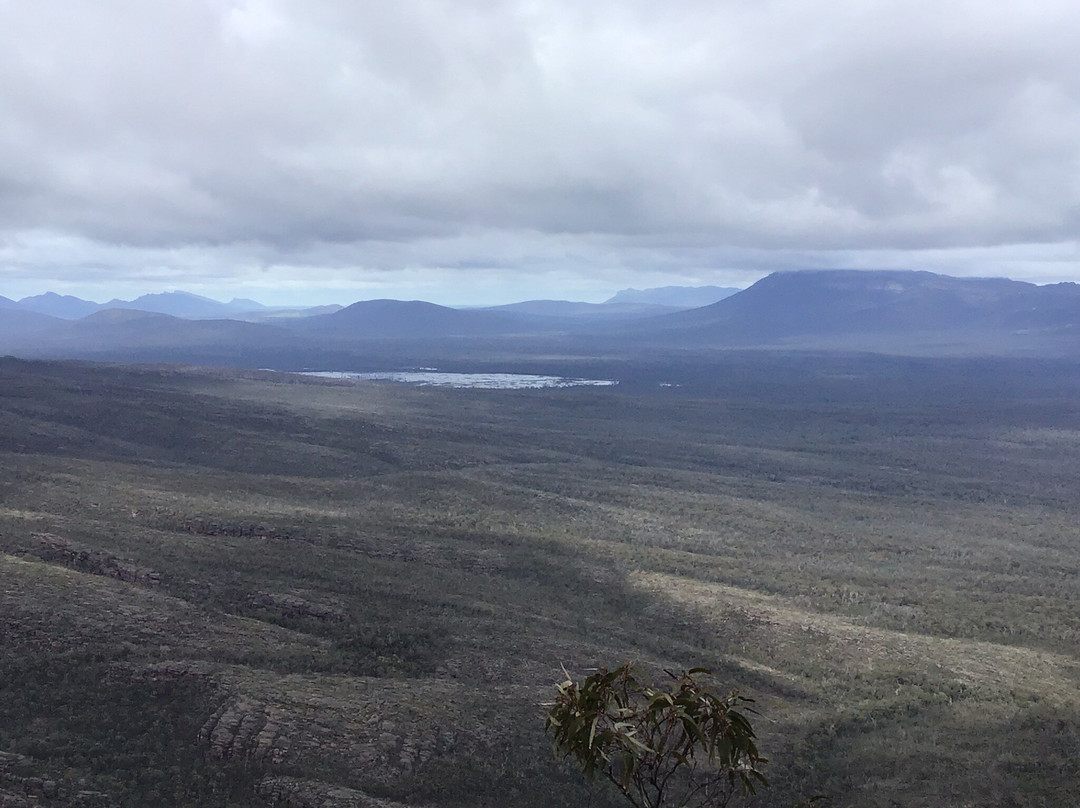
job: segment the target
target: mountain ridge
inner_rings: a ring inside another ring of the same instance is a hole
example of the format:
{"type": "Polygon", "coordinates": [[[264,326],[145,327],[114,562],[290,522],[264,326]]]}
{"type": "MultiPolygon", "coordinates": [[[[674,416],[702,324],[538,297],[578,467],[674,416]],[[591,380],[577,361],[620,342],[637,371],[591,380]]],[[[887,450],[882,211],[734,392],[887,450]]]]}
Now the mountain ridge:
{"type": "Polygon", "coordinates": [[[804,270],[773,273],[742,292],[703,308],[661,316],[650,323],[647,331],[654,336],[666,334],[681,342],[722,341],[736,344],[793,343],[801,338],[859,347],[866,339],[909,338],[922,334],[941,334],[977,342],[980,335],[997,334],[1000,339],[1016,332],[1052,332],[1056,329],[1080,328],[1080,285],[1068,283],[1045,286],[1003,278],[961,278],[924,271],[902,270],[804,270]]]}
{"type": "MultiPolygon", "coordinates": [[[[646,350],[756,348],[791,350],[860,351],[917,355],[1021,355],[1080,356],[1080,285],[1068,282],[1042,286],[1004,278],[959,278],[922,270],[812,270],[777,271],[745,289],[704,307],[657,314],[631,304],[591,304],[568,301],[528,301],[503,307],[456,309],[424,301],[360,300],[344,308],[277,318],[242,315],[182,319],[132,308],[103,309],[74,322],[10,307],[3,307],[0,350],[37,356],[82,356],[105,352],[121,361],[128,355],[165,361],[198,361],[212,347],[218,356],[260,367],[274,364],[274,351],[287,352],[293,362],[312,364],[305,356],[370,355],[370,346],[410,345],[417,362],[454,342],[454,351],[546,351],[604,355],[646,350]]],[[[170,298],[188,304],[197,296],[170,298]]]]}
{"type": "Polygon", "coordinates": [[[79,319],[100,310],[101,304],[92,301],[88,301],[71,295],[62,295],[50,291],[42,294],[23,298],[16,302],[18,307],[25,311],[31,311],[65,319],[79,319]]]}
{"type": "Polygon", "coordinates": [[[71,295],[62,295],[51,291],[14,301],[7,298],[0,299],[0,308],[6,309],[13,308],[45,314],[67,320],[78,320],[103,310],[116,309],[140,310],[193,319],[212,317],[225,317],[238,314],[269,311],[268,307],[254,300],[235,298],[225,303],[192,292],[178,291],[145,294],[131,300],[115,298],[105,303],[87,300],[71,295]]]}
{"type": "Polygon", "coordinates": [[[353,338],[439,338],[461,336],[489,336],[500,335],[523,327],[525,321],[508,314],[480,309],[472,310],[456,309],[418,300],[406,301],[385,299],[356,302],[336,312],[314,316],[286,323],[288,327],[298,331],[315,332],[353,338]]]}

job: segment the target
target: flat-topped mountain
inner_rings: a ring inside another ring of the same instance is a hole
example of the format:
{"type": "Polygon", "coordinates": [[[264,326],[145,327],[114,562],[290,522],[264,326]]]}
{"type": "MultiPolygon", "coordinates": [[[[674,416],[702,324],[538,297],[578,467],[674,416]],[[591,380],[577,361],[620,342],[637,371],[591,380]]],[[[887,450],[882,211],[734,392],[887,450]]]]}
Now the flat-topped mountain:
{"type": "Polygon", "coordinates": [[[665,334],[683,344],[797,344],[801,342],[870,347],[875,341],[888,340],[900,347],[919,340],[939,338],[994,349],[1011,337],[1030,342],[1033,336],[1049,339],[1080,337],[1080,285],[1067,283],[1044,286],[1001,278],[960,278],[919,271],[810,270],[774,273],[740,293],[706,307],[657,318],[650,323],[651,332],[665,334]]]}

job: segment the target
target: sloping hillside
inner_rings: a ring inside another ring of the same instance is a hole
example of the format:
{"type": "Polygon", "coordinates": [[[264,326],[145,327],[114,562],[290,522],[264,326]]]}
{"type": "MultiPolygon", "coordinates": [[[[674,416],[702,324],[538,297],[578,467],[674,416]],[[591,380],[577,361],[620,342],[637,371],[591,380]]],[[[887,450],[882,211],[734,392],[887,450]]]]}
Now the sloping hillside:
{"type": "MultiPolygon", "coordinates": [[[[40,334],[61,328],[65,324],[62,320],[45,314],[17,309],[4,307],[3,312],[0,316],[0,338],[14,342],[33,338],[40,334]]],[[[4,345],[0,343],[0,349],[4,345]]]]}
{"type": "Polygon", "coordinates": [[[702,663],[758,701],[758,726],[773,785],[756,805],[790,808],[801,794],[825,792],[837,806],[998,805],[1004,793],[1020,808],[1071,808],[1080,785],[1080,616],[1076,611],[1080,516],[1070,474],[1077,442],[1077,370],[1012,363],[781,359],[761,365],[721,363],[697,372],[728,382],[722,395],[663,390],[454,391],[323,381],[286,375],[0,361],[0,801],[14,806],[131,805],[267,808],[315,805],[325,808],[617,805],[610,792],[594,791],[550,760],[540,706],[563,673],[634,658],[650,671],[702,663]]]}

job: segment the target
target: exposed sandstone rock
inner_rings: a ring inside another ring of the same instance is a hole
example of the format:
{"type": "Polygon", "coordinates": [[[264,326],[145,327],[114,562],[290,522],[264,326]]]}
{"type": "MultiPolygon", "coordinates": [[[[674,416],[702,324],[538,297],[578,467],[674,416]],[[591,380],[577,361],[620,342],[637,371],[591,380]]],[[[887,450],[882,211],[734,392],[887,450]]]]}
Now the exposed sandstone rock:
{"type": "Polygon", "coordinates": [[[286,531],[282,531],[257,523],[226,521],[214,520],[195,517],[181,520],[177,526],[182,530],[196,535],[215,536],[248,537],[281,540],[297,540],[310,543],[310,540],[294,536],[286,531]]]}
{"type": "Polygon", "coordinates": [[[39,804],[36,800],[13,792],[0,787],[0,808],[38,808],[39,804]]]}
{"type": "Polygon", "coordinates": [[[172,661],[135,668],[125,664],[115,666],[111,674],[117,676],[128,678],[134,681],[147,682],[166,682],[186,680],[191,681],[208,681],[212,679],[212,675],[208,672],[199,668],[196,664],[185,662],[172,661]]]}
{"type": "Polygon", "coordinates": [[[260,591],[249,596],[248,600],[254,605],[271,609],[279,610],[287,615],[311,617],[324,621],[340,621],[345,619],[346,615],[342,610],[323,604],[316,603],[295,594],[283,593],[273,593],[260,591]]]}
{"type": "Polygon", "coordinates": [[[67,794],[65,790],[60,788],[55,780],[33,776],[33,760],[28,757],[13,753],[0,752],[0,808],[21,808],[25,806],[42,806],[42,799],[66,798],[67,794]]]}
{"type": "Polygon", "coordinates": [[[29,761],[29,758],[18,754],[0,751],[0,777],[7,775],[17,767],[29,761]]]}
{"type": "Polygon", "coordinates": [[[206,746],[209,757],[214,760],[232,760],[258,762],[282,763],[291,745],[275,723],[269,720],[263,707],[243,700],[237,700],[221,707],[205,722],[199,733],[198,740],[206,746]]]}
{"type": "Polygon", "coordinates": [[[285,777],[265,777],[256,788],[256,793],[265,800],[268,808],[410,808],[403,804],[372,797],[358,790],[333,785],[316,781],[285,777]]]}
{"type": "Polygon", "coordinates": [[[84,547],[62,537],[49,533],[37,533],[32,535],[34,545],[31,549],[34,555],[49,563],[60,564],[79,571],[109,577],[128,582],[146,585],[158,585],[161,580],[161,573],[121,559],[109,553],[84,547]]]}
{"type": "Polygon", "coordinates": [[[115,804],[109,795],[102,792],[84,790],[76,793],[73,798],[71,803],[74,808],[115,808],[115,804]]]}

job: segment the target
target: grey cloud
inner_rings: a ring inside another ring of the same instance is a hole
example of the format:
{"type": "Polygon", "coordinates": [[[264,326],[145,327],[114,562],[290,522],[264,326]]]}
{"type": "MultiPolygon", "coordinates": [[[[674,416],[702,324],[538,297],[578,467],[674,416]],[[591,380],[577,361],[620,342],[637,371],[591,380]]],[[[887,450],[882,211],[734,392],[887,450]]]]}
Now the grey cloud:
{"type": "MultiPolygon", "coordinates": [[[[1080,18],[1072,2],[929,3],[924,0],[842,0],[828,4],[686,0],[668,3],[481,0],[386,3],[327,0],[192,0],[163,4],[108,0],[89,4],[0,2],[0,235],[41,234],[109,256],[120,273],[150,264],[241,276],[247,266],[356,267],[356,271],[497,266],[579,265],[583,273],[740,271],[740,255],[771,267],[800,255],[890,261],[892,252],[1073,241],[1080,205],[1080,18]]],[[[34,266],[66,267],[25,249],[1,252],[0,278],[34,266]]]]}

